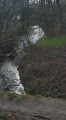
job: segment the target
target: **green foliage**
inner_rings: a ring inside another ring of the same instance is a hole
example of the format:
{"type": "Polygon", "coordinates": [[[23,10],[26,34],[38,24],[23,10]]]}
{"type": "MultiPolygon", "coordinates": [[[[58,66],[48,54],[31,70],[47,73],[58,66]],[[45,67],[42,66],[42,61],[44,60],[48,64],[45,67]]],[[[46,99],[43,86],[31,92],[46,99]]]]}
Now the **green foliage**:
{"type": "Polygon", "coordinates": [[[8,96],[9,100],[15,99],[14,98],[18,95],[16,93],[8,93],[8,96]]]}
{"type": "Polygon", "coordinates": [[[0,96],[3,96],[4,95],[4,91],[0,91],[0,96]]]}
{"type": "Polygon", "coordinates": [[[47,92],[45,94],[45,96],[48,97],[54,97],[58,95],[58,93],[59,89],[56,88],[52,90],[53,91],[47,92]]]}
{"type": "Polygon", "coordinates": [[[33,88],[28,88],[27,90],[27,94],[31,95],[32,93],[33,95],[33,88]]]}
{"type": "Polygon", "coordinates": [[[45,39],[43,36],[36,44],[38,46],[48,47],[57,46],[65,46],[66,44],[66,37],[60,38],[49,39],[45,39]]]}

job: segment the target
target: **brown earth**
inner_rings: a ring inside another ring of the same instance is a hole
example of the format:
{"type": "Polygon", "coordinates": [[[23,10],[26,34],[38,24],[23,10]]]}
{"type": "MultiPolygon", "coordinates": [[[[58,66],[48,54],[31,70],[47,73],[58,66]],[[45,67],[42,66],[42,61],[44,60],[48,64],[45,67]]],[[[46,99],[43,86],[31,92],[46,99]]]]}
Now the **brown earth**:
{"type": "Polygon", "coordinates": [[[44,96],[59,97],[66,97],[66,47],[54,47],[44,48],[38,47],[34,45],[33,45],[29,47],[25,50],[26,54],[24,57],[24,58],[21,64],[20,65],[19,69],[22,83],[24,85],[26,93],[31,94],[35,94],[33,95],[39,94],[44,96]]]}
{"type": "MultiPolygon", "coordinates": [[[[31,96],[27,96],[23,97],[22,98],[19,102],[16,102],[17,98],[15,98],[10,101],[8,100],[8,96],[6,95],[4,95],[0,97],[0,120],[66,120],[66,101],[59,99],[57,99],[41,97],[36,96],[36,97],[31,96]]],[[[18,97],[20,97],[19,95],[18,97]]]]}

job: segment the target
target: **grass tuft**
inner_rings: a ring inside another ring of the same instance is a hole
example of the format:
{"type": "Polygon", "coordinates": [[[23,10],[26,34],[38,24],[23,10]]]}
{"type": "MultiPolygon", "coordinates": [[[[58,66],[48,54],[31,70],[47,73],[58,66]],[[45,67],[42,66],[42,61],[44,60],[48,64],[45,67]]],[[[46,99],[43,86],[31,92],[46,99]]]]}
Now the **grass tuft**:
{"type": "Polygon", "coordinates": [[[17,95],[16,93],[8,93],[8,96],[9,100],[13,100],[17,95]]]}
{"type": "Polygon", "coordinates": [[[42,95],[38,94],[36,94],[35,97],[38,98],[42,97],[42,95]]]}
{"type": "Polygon", "coordinates": [[[17,103],[21,101],[21,96],[20,98],[16,98],[16,101],[17,103]]]}

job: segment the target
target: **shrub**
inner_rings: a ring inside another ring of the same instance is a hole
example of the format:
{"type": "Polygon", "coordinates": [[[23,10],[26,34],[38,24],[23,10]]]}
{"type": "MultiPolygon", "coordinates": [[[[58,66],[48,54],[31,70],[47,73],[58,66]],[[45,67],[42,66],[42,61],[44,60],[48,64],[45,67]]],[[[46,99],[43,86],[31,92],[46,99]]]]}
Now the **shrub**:
{"type": "Polygon", "coordinates": [[[52,90],[53,91],[47,92],[45,94],[45,96],[48,97],[57,97],[58,93],[58,89],[56,88],[52,90]]]}

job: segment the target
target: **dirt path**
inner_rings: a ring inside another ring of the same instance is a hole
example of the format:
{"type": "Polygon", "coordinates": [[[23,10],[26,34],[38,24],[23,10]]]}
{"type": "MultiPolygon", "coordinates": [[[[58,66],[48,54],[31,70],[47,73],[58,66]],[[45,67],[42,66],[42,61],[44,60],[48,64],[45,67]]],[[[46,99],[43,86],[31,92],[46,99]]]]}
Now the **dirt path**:
{"type": "Polygon", "coordinates": [[[10,101],[9,101],[7,96],[5,95],[6,96],[2,96],[0,99],[0,120],[5,120],[6,117],[8,118],[6,120],[66,120],[66,101],[59,99],[48,98],[40,97],[41,98],[37,97],[31,97],[33,96],[23,98],[20,102],[16,102],[16,97],[14,100],[10,101]],[[8,115],[7,116],[5,115],[6,111],[8,111],[8,115]]]}

